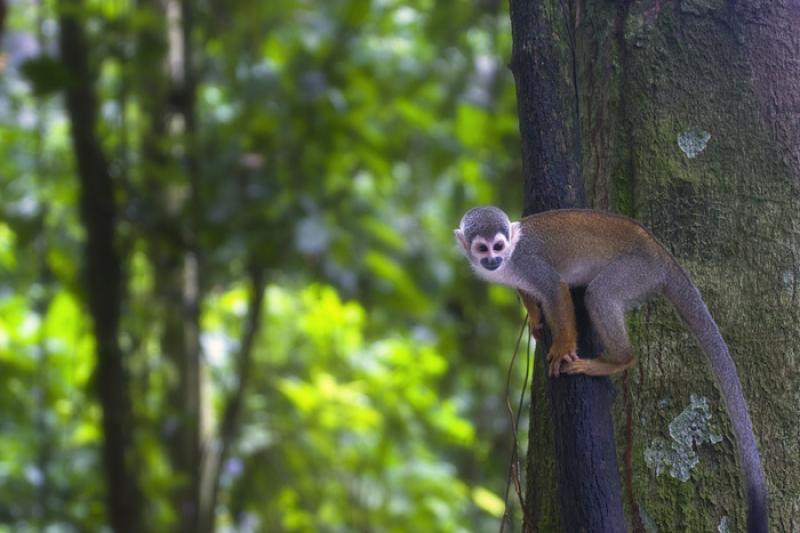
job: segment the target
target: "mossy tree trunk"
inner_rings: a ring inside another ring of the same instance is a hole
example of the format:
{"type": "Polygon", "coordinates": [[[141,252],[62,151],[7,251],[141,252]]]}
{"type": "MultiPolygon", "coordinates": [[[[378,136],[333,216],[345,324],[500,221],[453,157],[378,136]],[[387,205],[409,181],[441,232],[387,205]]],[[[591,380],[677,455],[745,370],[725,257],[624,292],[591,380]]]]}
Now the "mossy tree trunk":
{"type": "MultiPolygon", "coordinates": [[[[731,349],[749,406],[769,483],[772,531],[800,531],[800,370],[797,338],[800,333],[800,77],[800,5],[787,1],[662,0],[605,2],[579,1],[574,5],[575,45],[584,171],[588,200],[594,207],[624,213],[645,223],[689,271],[700,288],[731,349]]],[[[639,363],[626,379],[616,380],[621,393],[615,413],[620,464],[627,464],[626,507],[632,531],[744,531],[744,494],[727,419],[709,368],[694,342],[664,302],[654,302],[633,316],[631,325],[638,339],[639,363]]]]}

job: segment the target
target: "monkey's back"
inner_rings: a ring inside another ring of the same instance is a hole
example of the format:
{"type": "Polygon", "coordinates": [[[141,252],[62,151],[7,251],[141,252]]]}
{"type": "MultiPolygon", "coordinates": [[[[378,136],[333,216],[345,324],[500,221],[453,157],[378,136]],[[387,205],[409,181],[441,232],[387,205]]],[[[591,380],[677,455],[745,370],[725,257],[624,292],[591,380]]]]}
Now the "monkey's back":
{"type": "Polygon", "coordinates": [[[586,284],[598,272],[621,257],[637,256],[647,265],[652,258],[654,264],[675,264],[670,253],[642,225],[630,218],[605,212],[586,209],[567,209],[548,211],[521,219],[522,240],[511,261],[528,261],[534,256],[545,260],[571,285],[586,284]]]}

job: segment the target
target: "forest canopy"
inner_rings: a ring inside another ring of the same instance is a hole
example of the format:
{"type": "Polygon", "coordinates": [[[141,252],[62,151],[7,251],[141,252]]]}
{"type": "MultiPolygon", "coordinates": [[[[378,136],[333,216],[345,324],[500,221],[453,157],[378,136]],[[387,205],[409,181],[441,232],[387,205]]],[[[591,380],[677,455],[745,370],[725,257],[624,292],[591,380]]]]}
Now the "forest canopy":
{"type": "MultiPolygon", "coordinates": [[[[522,317],[513,292],[473,282],[451,233],[466,207],[494,202],[519,211],[519,145],[513,82],[507,66],[511,38],[505,2],[361,1],[96,1],[11,2],[3,31],[0,89],[0,419],[0,523],[5,530],[91,531],[116,522],[111,513],[139,513],[146,530],[329,531],[494,531],[501,515],[512,441],[505,397],[506,372],[522,317]],[[108,190],[107,201],[83,179],[88,167],[108,190]],[[113,244],[105,256],[92,258],[92,241],[113,244]],[[135,505],[114,505],[125,484],[135,505]],[[122,428],[121,441],[107,440],[109,427],[122,428]]],[[[525,365],[513,371],[510,398],[520,393],[525,365]]]]}

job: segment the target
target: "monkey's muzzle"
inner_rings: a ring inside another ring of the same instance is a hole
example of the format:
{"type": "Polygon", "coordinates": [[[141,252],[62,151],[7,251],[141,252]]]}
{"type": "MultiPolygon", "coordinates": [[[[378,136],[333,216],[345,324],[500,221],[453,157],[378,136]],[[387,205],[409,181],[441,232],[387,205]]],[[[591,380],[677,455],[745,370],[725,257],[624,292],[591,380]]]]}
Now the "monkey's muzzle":
{"type": "Polygon", "coordinates": [[[480,261],[481,265],[488,270],[493,271],[497,269],[502,263],[503,259],[502,257],[494,257],[490,258],[482,258],[480,261]]]}

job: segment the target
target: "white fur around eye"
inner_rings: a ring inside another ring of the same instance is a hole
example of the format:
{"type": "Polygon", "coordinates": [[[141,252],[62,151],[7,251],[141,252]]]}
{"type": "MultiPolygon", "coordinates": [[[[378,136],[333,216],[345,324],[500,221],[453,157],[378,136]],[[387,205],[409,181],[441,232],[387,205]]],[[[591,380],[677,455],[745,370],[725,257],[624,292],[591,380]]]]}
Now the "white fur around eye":
{"type": "Polygon", "coordinates": [[[475,255],[485,254],[489,252],[491,248],[487,242],[482,239],[476,239],[473,243],[472,250],[475,255]]]}

